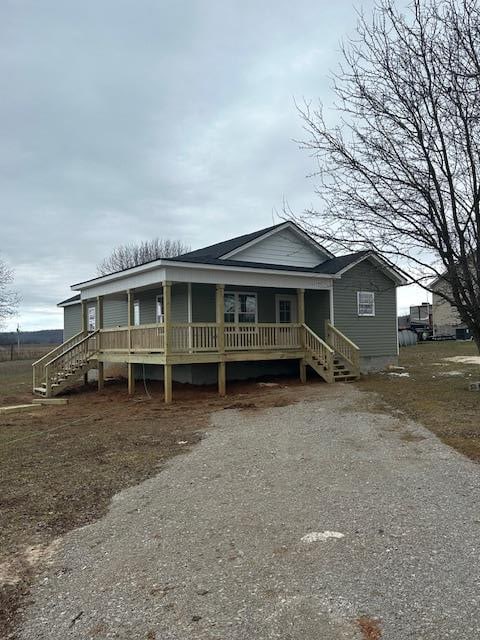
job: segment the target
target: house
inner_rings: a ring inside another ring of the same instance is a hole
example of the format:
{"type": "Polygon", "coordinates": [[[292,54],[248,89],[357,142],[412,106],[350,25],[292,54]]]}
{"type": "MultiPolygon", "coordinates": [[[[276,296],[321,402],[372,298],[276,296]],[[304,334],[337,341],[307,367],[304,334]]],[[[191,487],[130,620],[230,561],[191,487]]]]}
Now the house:
{"type": "Polygon", "coordinates": [[[78,294],[58,304],[64,309],[64,344],[34,364],[34,392],[48,396],[54,395],[93,368],[98,369],[98,387],[103,387],[105,363],[124,363],[128,365],[129,392],[133,394],[136,378],[164,379],[165,402],[172,400],[172,380],[197,384],[218,383],[219,394],[226,394],[226,381],[296,371],[305,382],[307,365],[327,382],[352,379],[364,372],[379,369],[396,361],[398,355],[396,297],[396,287],[405,283],[404,278],[384,259],[370,250],[335,257],[291,221],[283,223],[172,258],[159,260],[71,285],[78,294]]]}
{"type": "Polygon", "coordinates": [[[434,279],[430,286],[432,290],[432,316],[433,334],[434,338],[456,337],[458,339],[466,339],[470,338],[470,334],[469,330],[460,318],[457,309],[441,296],[439,292],[443,291],[447,294],[450,287],[446,280],[441,277],[434,279]]]}

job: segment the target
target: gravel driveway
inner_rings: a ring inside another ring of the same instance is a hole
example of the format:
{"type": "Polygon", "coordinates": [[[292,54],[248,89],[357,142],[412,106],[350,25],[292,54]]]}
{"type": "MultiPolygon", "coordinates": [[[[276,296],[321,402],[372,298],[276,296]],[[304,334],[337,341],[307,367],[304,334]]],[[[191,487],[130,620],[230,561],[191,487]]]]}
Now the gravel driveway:
{"type": "Polygon", "coordinates": [[[117,495],[105,519],[66,535],[47,572],[38,577],[20,636],[24,640],[86,639],[207,640],[339,640],[379,636],[363,634],[356,620],[378,618],[385,640],[466,640],[480,637],[480,587],[479,564],[480,514],[480,469],[416,424],[368,410],[368,397],[349,385],[318,386],[318,401],[302,401],[292,406],[261,410],[228,410],[213,415],[215,427],[189,454],[176,458],[156,477],[117,495]]]}

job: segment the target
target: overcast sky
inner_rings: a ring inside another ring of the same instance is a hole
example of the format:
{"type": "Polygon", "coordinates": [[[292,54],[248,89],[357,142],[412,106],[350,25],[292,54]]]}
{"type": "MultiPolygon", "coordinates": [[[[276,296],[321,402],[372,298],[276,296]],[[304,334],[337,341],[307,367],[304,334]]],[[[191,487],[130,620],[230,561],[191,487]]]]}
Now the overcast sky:
{"type": "MultiPolygon", "coordinates": [[[[95,1],[4,0],[0,5],[0,215],[1,221],[0,254],[15,270],[15,284],[22,297],[19,317],[9,323],[9,328],[37,329],[62,327],[62,317],[55,303],[70,295],[69,284],[93,277],[96,265],[116,245],[158,236],[180,239],[195,248],[271,225],[285,197],[296,212],[315,204],[314,183],[306,177],[314,168],[312,159],[291,140],[303,137],[294,102],[303,98],[333,102],[328,74],[339,61],[339,42],[355,25],[354,5],[346,0],[249,1],[109,0],[95,1]]],[[[426,298],[426,294],[408,289],[399,293],[399,309],[426,298]]]]}

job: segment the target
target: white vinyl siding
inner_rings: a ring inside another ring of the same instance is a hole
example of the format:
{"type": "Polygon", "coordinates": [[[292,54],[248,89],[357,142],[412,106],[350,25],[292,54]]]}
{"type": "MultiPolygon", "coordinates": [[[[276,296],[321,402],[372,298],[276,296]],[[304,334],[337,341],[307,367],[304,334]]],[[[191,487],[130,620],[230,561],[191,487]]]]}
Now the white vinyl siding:
{"type": "Polygon", "coordinates": [[[285,229],[268,237],[245,249],[231,256],[231,259],[236,260],[279,265],[307,267],[313,267],[326,260],[327,256],[289,229],[285,229]]]}

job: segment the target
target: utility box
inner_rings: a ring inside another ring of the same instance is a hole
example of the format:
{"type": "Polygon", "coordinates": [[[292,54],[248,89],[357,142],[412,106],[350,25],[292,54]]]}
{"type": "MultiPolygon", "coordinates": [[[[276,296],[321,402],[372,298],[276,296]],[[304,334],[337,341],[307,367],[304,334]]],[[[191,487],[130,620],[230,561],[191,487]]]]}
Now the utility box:
{"type": "Polygon", "coordinates": [[[480,381],[476,382],[473,382],[469,383],[469,390],[472,391],[480,391],[480,381]]]}

